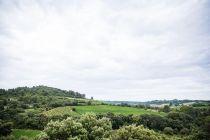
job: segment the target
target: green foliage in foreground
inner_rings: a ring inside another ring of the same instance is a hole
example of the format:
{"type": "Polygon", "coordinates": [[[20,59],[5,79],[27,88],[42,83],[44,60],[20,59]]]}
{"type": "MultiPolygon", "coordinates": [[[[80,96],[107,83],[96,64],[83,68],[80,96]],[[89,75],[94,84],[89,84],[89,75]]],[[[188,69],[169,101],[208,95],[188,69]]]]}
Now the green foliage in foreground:
{"type": "Polygon", "coordinates": [[[200,104],[185,106],[185,105],[174,108],[166,106],[162,109],[140,106],[131,107],[131,106],[124,104],[120,106],[105,105],[102,102],[84,98],[84,96],[78,93],[70,91],[65,91],[48,87],[38,86],[39,87],[27,88],[27,87],[5,90],[0,88],[0,140],[11,140],[18,139],[25,140],[34,136],[31,132],[25,134],[28,129],[41,130],[45,129],[39,137],[43,140],[47,140],[52,135],[65,137],[66,136],[71,139],[104,139],[102,138],[113,139],[117,138],[121,139],[120,134],[125,134],[130,137],[127,139],[135,139],[136,136],[139,136],[138,132],[151,134],[160,137],[159,139],[166,137],[166,139],[176,139],[177,136],[183,139],[187,137],[190,140],[209,140],[210,134],[210,106],[208,102],[205,104],[200,104]],[[87,112],[92,112],[96,114],[92,117],[87,115],[83,115],[87,112]],[[50,133],[46,132],[48,127],[50,128],[50,133]],[[52,120],[52,127],[48,123],[52,120]],[[161,110],[167,113],[157,112],[161,110]],[[10,136],[11,130],[14,130],[12,134],[10,136]],[[71,120],[66,119],[71,116],[71,120]],[[110,121],[112,127],[110,131],[110,124],[110,121]],[[140,128],[142,124],[145,128],[140,128]],[[83,120],[82,122],[81,116],[83,116],[83,120]],[[19,138],[17,138],[17,134],[19,134],[19,138]],[[72,125],[68,125],[69,122],[72,125]],[[105,127],[104,124],[108,124],[105,127]],[[150,131],[155,131],[154,133],[150,131]]]}
{"type": "Polygon", "coordinates": [[[83,115],[78,119],[74,119],[70,117],[62,121],[52,121],[49,123],[48,124],[44,130],[44,133],[43,133],[35,139],[42,140],[44,139],[55,140],[79,139],[84,140],[92,140],[96,139],[109,138],[112,127],[111,129],[111,123],[107,118],[97,119],[96,115],[94,114],[89,113],[84,115],[83,115]]]}
{"type": "Polygon", "coordinates": [[[177,137],[173,137],[161,134],[152,130],[147,129],[142,126],[128,125],[130,126],[125,126],[117,130],[111,135],[111,140],[181,140],[181,139],[177,137]]]}
{"type": "Polygon", "coordinates": [[[13,129],[12,134],[15,138],[15,139],[19,139],[19,138],[24,136],[29,138],[32,139],[34,138],[42,132],[38,130],[21,129],[13,129]]]}
{"type": "Polygon", "coordinates": [[[12,132],[11,127],[12,129],[12,123],[10,122],[5,122],[1,120],[0,121],[0,138],[2,136],[6,136],[10,134],[12,132]]]}
{"type": "Polygon", "coordinates": [[[148,110],[131,107],[114,106],[110,105],[99,105],[97,106],[75,106],[76,112],[80,114],[83,114],[89,112],[93,112],[97,114],[101,113],[102,114],[106,114],[104,113],[110,112],[116,114],[128,115],[133,114],[133,115],[150,114],[160,115],[164,116],[166,114],[162,112],[158,112],[153,110],[148,110]]]}
{"type": "Polygon", "coordinates": [[[112,130],[111,126],[111,122],[109,119],[105,118],[97,119],[96,115],[91,113],[89,113],[81,116],[81,118],[75,119],[74,119],[70,117],[62,121],[52,121],[48,124],[43,133],[36,137],[37,140],[100,140],[104,139],[109,140],[177,140],[180,138],[165,135],[143,127],[144,126],[138,126],[132,125],[121,127],[120,129],[116,130],[112,130]]]}

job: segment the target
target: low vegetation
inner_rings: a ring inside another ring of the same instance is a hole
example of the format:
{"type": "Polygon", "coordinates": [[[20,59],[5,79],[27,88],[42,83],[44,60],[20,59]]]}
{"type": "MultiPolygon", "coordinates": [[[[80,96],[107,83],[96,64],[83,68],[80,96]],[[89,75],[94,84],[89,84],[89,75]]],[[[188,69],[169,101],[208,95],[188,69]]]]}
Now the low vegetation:
{"type": "Polygon", "coordinates": [[[108,112],[116,114],[128,115],[132,115],[132,114],[136,115],[147,114],[161,115],[162,116],[166,115],[166,113],[148,109],[148,110],[131,107],[114,106],[110,105],[92,105],[88,106],[73,106],[59,107],[52,109],[48,111],[44,111],[43,114],[47,116],[54,116],[73,115],[73,116],[83,114],[88,112],[92,112],[98,114],[106,114],[108,112]]]}
{"type": "Polygon", "coordinates": [[[43,112],[44,115],[48,117],[57,116],[63,116],[67,115],[74,116],[79,114],[72,110],[73,107],[67,106],[64,107],[59,107],[46,111],[43,112]]]}
{"type": "Polygon", "coordinates": [[[15,139],[20,139],[21,137],[25,137],[32,140],[33,139],[38,136],[41,132],[40,130],[36,130],[22,129],[13,129],[11,135],[13,135],[15,139]]]}
{"type": "Polygon", "coordinates": [[[110,112],[116,114],[130,115],[132,114],[136,115],[147,114],[164,115],[166,114],[163,112],[158,112],[154,110],[151,110],[147,109],[149,110],[142,109],[131,107],[114,106],[110,105],[99,105],[97,106],[75,106],[76,112],[80,113],[78,114],[83,114],[87,112],[92,112],[98,114],[104,114],[108,112],[110,112]]]}
{"type": "MultiPolygon", "coordinates": [[[[184,104],[184,101],[174,100],[171,104],[158,107],[148,106],[148,104],[143,105],[141,104],[137,105],[125,104],[126,103],[115,105],[109,104],[91,99],[86,99],[84,94],[72,91],[68,91],[42,86],[39,86],[30,88],[26,87],[6,90],[4,89],[0,89],[0,140],[26,140],[30,139],[39,140],[94,140],[102,139],[113,140],[129,140],[133,139],[142,140],[207,140],[210,136],[210,105],[208,101],[202,102],[201,101],[193,103],[187,100],[187,104],[184,104]],[[183,105],[174,106],[174,103],[183,105]]],[[[157,102],[160,104],[161,102],[165,103],[167,101],[154,101],[153,103],[157,102]]]]}

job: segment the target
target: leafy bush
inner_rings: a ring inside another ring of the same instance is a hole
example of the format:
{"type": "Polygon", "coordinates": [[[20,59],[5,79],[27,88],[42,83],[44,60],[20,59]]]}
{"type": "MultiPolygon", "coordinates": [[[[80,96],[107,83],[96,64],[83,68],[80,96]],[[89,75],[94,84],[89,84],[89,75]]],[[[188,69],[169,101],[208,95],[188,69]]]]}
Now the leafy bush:
{"type": "Polygon", "coordinates": [[[15,140],[15,137],[12,135],[8,135],[10,136],[4,136],[0,137],[0,140],[15,140]]]}
{"type": "Polygon", "coordinates": [[[30,139],[26,136],[22,136],[18,139],[21,140],[28,140],[30,139]]]}
{"type": "Polygon", "coordinates": [[[112,134],[111,139],[114,140],[166,140],[166,137],[163,135],[156,132],[152,130],[147,129],[142,126],[128,125],[130,126],[126,126],[119,128],[121,129],[116,130],[116,132],[112,134]]]}
{"type": "Polygon", "coordinates": [[[78,136],[79,137],[85,137],[86,135],[86,131],[82,126],[82,124],[75,121],[71,118],[70,117],[65,120],[61,121],[56,121],[54,122],[52,121],[48,123],[46,128],[44,130],[45,134],[46,133],[50,140],[66,140],[70,137],[74,138],[74,137],[78,136]]]}
{"type": "Polygon", "coordinates": [[[184,135],[188,135],[190,132],[188,128],[184,128],[180,130],[180,134],[184,135]]]}
{"type": "Polygon", "coordinates": [[[12,131],[11,128],[12,130],[12,123],[10,122],[6,122],[0,121],[0,136],[5,136],[9,135],[12,131]]]}
{"type": "Polygon", "coordinates": [[[168,127],[168,122],[167,118],[156,115],[152,115],[144,114],[146,115],[141,115],[139,120],[137,124],[140,125],[144,125],[144,126],[149,128],[150,129],[158,130],[162,131],[167,125],[168,127]]]}
{"type": "Polygon", "coordinates": [[[163,131],[164,133],[169,135],[173,135],[173,129],[170,127],[165,127],[163,131]]]}
{"type": "Polygon", "coordinates": [[[87,113],[83,115],[82,115],[79,121],[83,126],[87,132],[87,138],[91,140],[94,139],[98,139],[105,138],[109,137],[111,129],[112,129],[111,123],[109,119],[104,117],[101,119],[97,119],[96,115],[92,113],[87,113]]]}
{"type": "Polygon", "coordinates": [[[49,140],[49,136],[44,132],[40,133],[37,137],[36,135],[35,140],[49,140]]]}
{"type": "Polygon", "coordinates": [[[108,138],[110,135],[111,126],[111,122],[107,118],[97,119],[96,115],[91,113],[88,113],[83,115],[78,119],[74,119],[70,117],[61,121],[52,121],[48,123],[46,128],[44,130],[44,135],[43,133],[36,138],[36,139],[40,140],[44,140],[49,138],[51,140],[58,140],[77,139],[83,139],[90,140],[97,139],[108,138]]]}

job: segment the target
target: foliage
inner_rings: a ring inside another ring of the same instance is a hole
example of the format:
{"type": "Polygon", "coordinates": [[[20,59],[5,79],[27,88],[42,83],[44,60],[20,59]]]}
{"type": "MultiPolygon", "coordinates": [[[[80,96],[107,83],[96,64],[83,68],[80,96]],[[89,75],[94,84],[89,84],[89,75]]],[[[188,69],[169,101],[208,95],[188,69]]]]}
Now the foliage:
{"type": "Polygon", "coordinates": [[[73,108],[69,106],[65,106],[67,107],[59,107],[52,109],[48,111],[43,112],[44,115],[49,117],[54,116],[58,116],[69,115],[73,116],[78,115],[75,111],[72,110],[73,108]]]}
{"type": "Polygon", "coordinates": [[[18,139],[21,140],[28,140],[30,139],[26,136],[22,136],[18,139]]]}
{"type": "MultiPolygon", "coordinates": [[[[62,121],[51,121],[51,122],[47,124],[47,126],[44,130],[44,132],[47,134],[43,136],[45,137],[49,137],[50,140],[58,140],[77,139],[86,139],[90,140],[95,139],[107,138],[110,134],[111,127],[111,123],[107,118],[97,119],[95,114],[87,113],[89,114],[86,114],[82,115],[80,119],[76,120],[70,117],[62,121]]],[[[40,139],[42,138],[44,137],[40,137],[40,139]]]]}
{"type": "Polygon", "coordinates": [[[94,139],[107,138],[109,136],[110,132],[111,128],[112,129],[110,120],[109,119],[104,117],[101,119],[97,119],[96,115],[91,113],[87,113],[83,115],[82,115],[80,119],[79,120],[85,129],[86,131],[87,129],[87,137],[89,140],[94,139]]]}
{"type": "Polygon", "coordinates": [[[82,138],[86,137],[86,135],[87,131],[83,128],[81,123],[77,122],[71,118],[67,118],[66,120],[60,121],[54,121],[56,122],[51,121],[51,122],[47,124],[47,126],[44,130],[45,134],[46,133],[50,140],[67,140],[69,138],[73,138],[77,137],[82,138]]]}
{"type": "Polygon", "coordinates": [[[170,112],[170,107],[167,105],[165,105],[162,110],[162,111],[166,113],[170,112]]]}
{"type": "Polygon", "coordinates": [[[45,96],[50,96],[48,95],[55,96],[69,97],[78,98],[85,98],[85,94],[81,94],[77,92],[70,90],[69,91],[63,90],[56,88],[44,86],[34,86],[30,88],[28,87],[19,87],[14,89],[10,89],[6,90],[2,89],[0,91],[0,95],[8,95],[6,96],[14,95],[12,96],[17,95],[24,95],[29,93],[33,95],[33,94],[37,94],[45,96]]]}
{"type": "Polygon", "coordinates": [[[188,135],[190,132],[188,128],[183,128],[180,130],[180,134],[184,135],[188,135]]]}
{"type": "Polygon", "coordinates": [[[116,114],[113,114],[115,113],[108,112],[107,114],[103,115],[99,115],[97,116],[101,118],[103,116],[109,118],[112,124],[112,128],[115,129],[119,129],[121,126],[126,125],[132,124],[134,122],[133,119],[133,115],[126,115],[118,114],[120,115],[116,114]]]}
{"type": "Polygon", "coordinates": [[[163,117],[156,115],[151,115],[143,114],[145,115],[141,115],[139,121],[138,120],[137,124],[146,126],[147,127],[151,129],[157,130],[161,130],[162,131],[167,125],[168,127],[168,120],[164,117],[163,117]]]}
{"type": "Polygon", "coordinates": [[[128,125],[130,126],[125,126],[117,130],[116,131],[116,132],[112,134],[111,138],[113,139],[111,140],[168,140],[170,139],[165,136],[152,130],[147,129],[142,126],[128,125]]]}
{"type": "Polygon", "coordinates": [[[173,135],[173,129],[170,127],[165,127],[163,131],[164,133],[169,135],[173,135]]]}
{"type": "Polygon", "coordinates": [[[4,136],[0,137],[0,140],[18,140],[12,135],[8,135],[10,136],[4,136]]]}
{"type": "Polygon", "coordinates": [[[12,123],[10,122],[4,122],[0,120],[0,136],[5,136],[9,135],[12,131],[11,129],[12,127],[12,123]]]}
{"type": "Polygon", "coordinates": [[[208,101],[199,103],[200,101],[193,105],[189,105],[175,106],[184,102],[191,104],[189,100],[184,101],[178,100],[173,100],[169,102],[166,100],[161,101],[157,100],[149,103],[166,104],[170,104],[170,107],[167,105],[162,108],[153,107],[148,104],[137,104],[133,105],[129,102],[122,102],[118,105],[110,105],[91,99],[85,99],[85,95],[72,91],[60,90],[60,89],[43,86],[31,87],[33,88],[23,87],[5,90],[0,88],[0,135],[1,139],[19,139],[22,135],[22,139],[26,139],[27,136],[30,140],[36,137],[37,140],[62,139],[83,139],[87,140],[91,139],[116,139],[124,136],[128,136],[124,139],[139,139],[143,138],[148,139],[178,139],[179,136],[183,139],[196,140],[207,140],[210,136],[210,107],[208,101]],[[144,137],[144,133],[148,133],[148,137],[144,137]],[[5,136],[9,134],[13,130],[10,136],[5,136]],[[86,114],[88,112],[92,112],[96,114],[90,113],[86,114]],[[41,134],[39,130],[43,130],[41,134]],[[13,134],[15,138],[12,137],[13,134]]]}

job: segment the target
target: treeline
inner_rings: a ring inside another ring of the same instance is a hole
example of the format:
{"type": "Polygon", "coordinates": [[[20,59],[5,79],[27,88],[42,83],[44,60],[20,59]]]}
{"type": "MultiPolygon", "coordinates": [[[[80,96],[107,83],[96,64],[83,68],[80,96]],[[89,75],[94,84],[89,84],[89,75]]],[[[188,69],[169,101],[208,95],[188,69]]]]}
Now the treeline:
{"type": "Polygon", "coordinates": [[[33,95],[29,94],[25,94],[22,96],[16,96],[10,97],[0,96],[0,120],[4,121],[5,122],[10,122],[13,124],[13,128],[22,128],[39,129],[43,129],[49,119],[42,115],[42,112],[45,111],[58,107],[68,106],[87,105],[91,105],[95,103],[91,100],[87,100],[85,99],[83,100],[74,98],[74,99],[70,98],[53,96],[45,96],[37,94],[38,95],[34,94],[33,95]]]}
{"type": "Polygon", "coordinates": [[[81,94],[81,93],[70,90],[69,91],[65,90],[63,90],[56,88],[44,86],[32,86],[34,87],[29,88],[31,87],[20,87],[12,89],[7,89],[9,90],[4,89],[0,89],[0,97],[1,95],[6,96],[22,96],[27,94],[34,95],[51,96],[59,96],[63,97],[80,98],[85,98],[85,94],[81,94]]]}
{"type": "Polygon", "coordinates": [[[204,105],[205,105],[210,103],[210,101],[198,100],[182,100],[174,99],[172,100],[155,100],[143,102],[131,101],[105,101],[106,103],[114,105],[120,105],[135,106],[142,106],[151,107],[151,105],[159,105],[168,104],[170,106],[176,106],[183,105],[187,103],[193,103],[191,104],[200,103],[204,105]]]}

